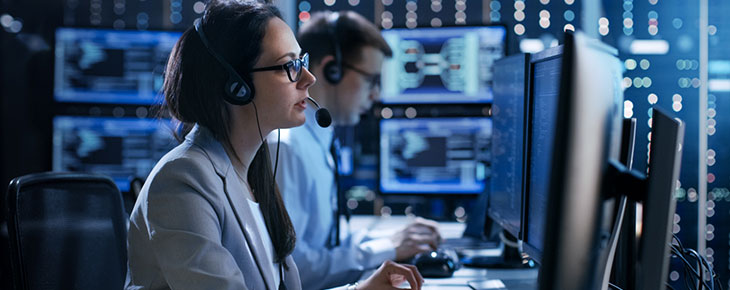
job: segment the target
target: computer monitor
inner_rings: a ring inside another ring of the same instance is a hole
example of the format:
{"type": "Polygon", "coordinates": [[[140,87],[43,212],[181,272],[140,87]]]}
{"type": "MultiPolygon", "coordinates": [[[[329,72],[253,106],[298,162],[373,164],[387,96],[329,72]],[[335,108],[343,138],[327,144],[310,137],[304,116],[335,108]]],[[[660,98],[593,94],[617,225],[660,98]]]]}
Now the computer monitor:
{"type": "Polygon", "coordinates": [[[678,187],[678,182],[684,136],[684,123],[655,106],[652,110],[652,125],[648,177],[646,181],[646,195],[641,194],[643,198],[642,217],[642,228],[639,249],[639,259],[637,265],[637,283],[635,289],[665,289],[669,270],[669,258],[672,229],[676,207],[675,193],[678,187]]]}
{"type": "Polygon", "coordinates": [[[485,181],[489,173],[489,152],[492,128],[492,121],[487,117],[458,117],[448,118],[384,119],[380,121],[379,175],[379,191],[384,194],[479,194],[485,190],[485,181]]]}
{"type": "Polygon", "coordinates": [[[53,121],[53,171],[62,171],[90,172],[108,175],[113,179],[121,191],[129,191],[131,179],[135,177],[144,179],[162,156],[178,144],[172,134],[172,128],[169,121],[156,119],[62,116],[56,116],[53,121]]]}
{"type": "Polygon", "coordinates": [[[157,97],[163,81],[163,71],[171,50],[182,34],[178,32],[146,31],[132,31],[78,28],[60,28],[56,30],[55,57],[54,96],[57,102],[136,104],[144,105],[153,104],[163,99],[157,97]]]}
{"type": "Polygon", "coordinates": [[[528,95],[529,105],[527,123],[527,139],[525,177],[524,209],[522,231],[523,249],[533,260],[540,262],[543,250],[545,231],[545,217],[547,213],[547,206],[551,168],[551,159],[558,126],[558,114],[559,92],[563,59],[563,46],[557,46],[532,55],[530,61],[530,72],[528,82],[528,95]]]}
{"type": "MultiPolygon", "coordinates": [[[[533,185],[528,189],[531,199],[537,194],[545,194],[543,203],[530,208],[543,211],[542,231],[544,240],[539,278],[540,289],[605,289],[606,285],[601,285],[606,261],[601,261],[604,245],[613,228],[609,225],[606,229],[604,221],[604,201],[607,196],[605,186],[612,186],[606,179],[610,160],[618,160],[621,148],[622,110],[623,106],[622,69],[616,50],[580,33],[566,33],[556,108],[554,124],[550,150],[544,151],[540,157],[549,158],[544,174],[547,178],[544,191],[537,191],[533,185]]],[[[541,106],[536,92],[534,107],[541,106]]],[[[536,114],[532,121],[541,120],[536,114]]]]}
{"type": "Polygon", "coordinates": [[[489,103],[492,99],[493,62],[504,56],[506,31],[505,26],[460,26],[453,27],[402,29],[389,29],[382,32],[383,36],[393,50],[393,56],[385,61],[382,72],[381,100],[384,104],[436,103],[489,103]]]}
{"type": "Polygon", "coordinates": [[[492,104],[492,121],[493,125],[492,138],[492,157],[488,213],[491,218],[505,230],[519,239],[522,211],[524,172],[524,157],[526,129],[527,106],[526,85],[527,73],[529,73],[529,54],[518,54],[495,61],[493,86],[494,96],[492,104]]]}

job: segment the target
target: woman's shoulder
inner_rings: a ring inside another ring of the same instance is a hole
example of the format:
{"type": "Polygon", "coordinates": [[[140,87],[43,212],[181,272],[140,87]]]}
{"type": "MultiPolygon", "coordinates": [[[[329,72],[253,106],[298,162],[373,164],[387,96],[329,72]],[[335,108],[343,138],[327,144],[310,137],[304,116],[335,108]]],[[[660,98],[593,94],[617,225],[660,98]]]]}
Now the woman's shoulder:
{"type": "Polygon", "coordinates": [[[223,184],[221,178],[217,173],[212,161],[208,155],[203,149],[188,142],[184,142],[163,156],[153,169],[149,176],[147,181],[149,184],[148,190],[152,193],[161,193],[187,191],[193,190],[202,193],[222,190],[223,184]]]}

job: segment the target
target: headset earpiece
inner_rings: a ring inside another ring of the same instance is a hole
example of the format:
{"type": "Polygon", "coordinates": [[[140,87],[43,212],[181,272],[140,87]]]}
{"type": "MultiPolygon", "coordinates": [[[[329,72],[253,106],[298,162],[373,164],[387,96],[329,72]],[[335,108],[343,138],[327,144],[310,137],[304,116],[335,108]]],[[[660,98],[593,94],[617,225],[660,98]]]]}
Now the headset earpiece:
{"type": "Polygon", "coordinates": [[[324,64],[323,69],[324,74],[324,78],[330,83],[334,85],[338,84],[342,79],[342,71],[341,67],[337,62],[336,60],[331,60],[324,64]]]}
{"type": "Polygon", "coordinates": [[[324,78],[331,84],[335,85],[340,83],[343,77],[343,71],[341,51],[339,41],[337,37],[337,21],[339,20],[340,14],[337,12],[333,12],[327,19],[327,29],[329,37],[332,43],[334,60],[330,61],[323,65],[324,78]]]}
{"type": "Polygon", "coordinates": [[[206,37],[202,25],[202,18],[197,18],[194,23],[194,27],[202,42],[208,51],[224,68],[228,74],[228,79],[224,88],[224,100],[233,105],[245,105],[251,102],[255,94],[253,85],[248,81],[239,75],[236,71],[223,57],[213,50],[206,37]]]}

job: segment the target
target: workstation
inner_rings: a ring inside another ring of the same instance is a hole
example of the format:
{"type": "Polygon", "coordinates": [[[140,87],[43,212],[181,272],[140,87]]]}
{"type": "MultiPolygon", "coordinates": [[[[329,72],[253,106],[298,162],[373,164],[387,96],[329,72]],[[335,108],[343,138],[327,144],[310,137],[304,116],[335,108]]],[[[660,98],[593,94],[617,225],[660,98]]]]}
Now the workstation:
{"type": "Polygon", "coordinates": [[[0,45],[2,92],[2,179],[9,187],[2,200],[0,289],[65,289],[71,282],[75,289],[239,289],[383,289],[388,282],[399,288],[448,289],[721,289],[730,287],[728,207],[730,179],[723,97],[730,94],[730,63],[724,34],[730,23],[721,15],[730,5],[700,0],[675,5],[656,0],[600,1],[596,0],[372,1],[299,0],[261,1],[60,1],[51,4],[40,1],[10,1],[0,4],[0,45]],[[194,112],[214,109],[205,101],[177,102],[196,81],[206,97],[220,95],[227,136],[194,112]],[[285,27],[247,19],[244,13],[260,13],[285,27]],[[226,9],[239,9],[241,19],[224,25],[226,9]],[[238,29],[261,30],[226,39],[244,21],[252,21],[238,29]],[[256,142],[249,167],[245,148],[254,138],[256,142]],[[286,62],[268,55],[287,48],[286,62]],[[263,77],[282,82],[262,90],[263,77]],[[201,69],[184,70],[186,57],[201,69]]]}

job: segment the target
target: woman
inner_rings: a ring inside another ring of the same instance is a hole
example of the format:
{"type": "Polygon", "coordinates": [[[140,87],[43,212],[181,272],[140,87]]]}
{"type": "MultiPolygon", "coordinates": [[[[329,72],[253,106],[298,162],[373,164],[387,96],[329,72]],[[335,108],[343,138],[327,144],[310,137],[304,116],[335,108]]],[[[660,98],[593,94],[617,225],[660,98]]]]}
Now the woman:
{"type": "MultiPolygon", "coordinates": [[[[252,2],[210,1],[203,18],[183,34],[170,55],[164,87],[166,110],[188,128],[184,141],[160,160],[144,184],[131,217],[128,238],[129,264],[126,289],[301,289],[298,271],[290,255],[296,240],[292,224],[275,184],[263,136],[275,129],[302,125],[305,120],[307,90],[316,80],[308,70],[308,56],[303,54],[290,29],[273,6],[252,2]]],[[[387,289],[406,281],[415,289],[419,289],[423,280],[414,267],[386,262],[369,278],[361,284],[344,286],[350,289],[387,289]]]]}

